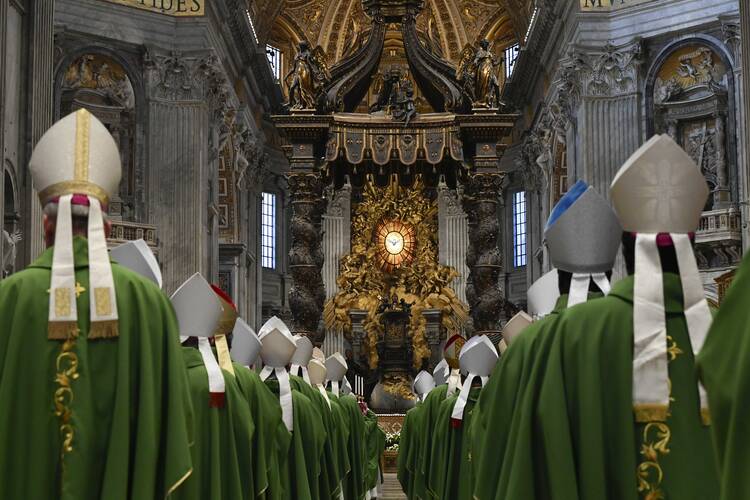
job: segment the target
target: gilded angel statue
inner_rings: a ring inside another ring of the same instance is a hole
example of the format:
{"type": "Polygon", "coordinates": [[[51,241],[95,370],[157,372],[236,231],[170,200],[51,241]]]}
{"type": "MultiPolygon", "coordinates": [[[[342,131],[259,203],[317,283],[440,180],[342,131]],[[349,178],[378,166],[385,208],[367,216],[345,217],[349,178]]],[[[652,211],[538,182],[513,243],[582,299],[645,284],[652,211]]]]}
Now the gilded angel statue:
{"type": "Polygon", "coordinates": [[[289,90],[289,105],[292,110],[316,109],[319,95],[330,80],[330,76],[324,51],[320,45],[311,51],[308,42],[303,41],[299,43],[299,48],[291,69],[284,80],[289,90]]]}

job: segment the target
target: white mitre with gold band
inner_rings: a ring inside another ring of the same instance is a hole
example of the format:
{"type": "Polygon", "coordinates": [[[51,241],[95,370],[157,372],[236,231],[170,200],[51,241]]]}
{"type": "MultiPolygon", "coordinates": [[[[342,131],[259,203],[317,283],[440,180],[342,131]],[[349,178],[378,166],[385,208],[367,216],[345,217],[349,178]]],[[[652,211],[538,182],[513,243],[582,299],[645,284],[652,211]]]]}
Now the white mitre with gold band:
{"type": "Polygon", "coordinates": [[[29,164],[34,186],[38,190],[41,203],[47,214],[56,216],[56,228],[51,275],[48,333],[50,339],[66,339],[78,333],[78,317],[76,301],[77,284],[75,278],[72,217],[74,212],[80,216],[88,215],[88,228],[89,290],[91,318],[88,338],[109,338],[118,336],[118,314],[114,282],[106,242],[102,211],[107,207],[110,195],[117,192],[121,176],[121,162],[117,145],[105,126],[88,111],[81,109],[65,117],[53,125],[42,137],[34,149],[29,164]]]}
{"type": "MultiPolygon", "coordinates": [[[[670,384],[668,368],[668,353],[663,278],[658,246],[674,246],[684,296],[684,312],[693,354],[697,355],[703,346],[712,318],[705,296],[689,235],[697,229],[709,190],[706,182],[699,168],[686,152],[667,135],[657,135],[648,141],[629,158],[618,172],[612,183],[610,193],[613,204],[624,230],[636,234],[635,248],[634,305],[633,398],[636,420],[643,422],[665,420],[669,413],[670,384]]],[[[705,389],[699,382],[701,412],[704,422],[708,422],[708,403],[705,389]]]]}

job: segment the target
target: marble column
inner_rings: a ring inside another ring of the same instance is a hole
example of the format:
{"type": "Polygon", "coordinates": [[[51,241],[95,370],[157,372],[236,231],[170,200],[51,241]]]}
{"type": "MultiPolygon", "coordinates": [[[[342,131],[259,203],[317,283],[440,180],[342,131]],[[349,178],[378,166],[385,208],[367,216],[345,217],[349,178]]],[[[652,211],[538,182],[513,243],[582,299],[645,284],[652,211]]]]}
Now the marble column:
{"type": "Polygon", "coordinates": [[[294,332],[310,337],[314,344],[320,346],[324,338],[324,332],[319,327],[326,295],[326,291],[321,274],[324,258],[321,243],[322,182],[318,173],[307,170],[295,170],[294,166],[288,177],[292,208],[291,230],[292,242],[289,254],[289,268],[293,283],[289,293],[289,305],[292,311],[294,332]]]}
{"type": "Polygon", "coordinates": [[[498,218],[498,205],[500,201],[503,177],[503,173],[489,168],[470,174],[465,187],[463,203],[468,216],[469,242],[466,264],[470,270],[469,279],[466,289],[466,295],[473,324],[473,335],[487,334],[495,344],[501,337],[500,330],[504,301],[503,294],[499,280],[502,269],[502,254],[498,246],[501,228],[498,218]]]}
{"type": "MultiPolygon", "coordinates": [[[[347,255],[350,251],[351,227],[351,186],[347,184],[338,190],[330,190],[328,198],[328,207],[322,218],[323,236],[322,248],[325,259],[323,266],[322,274],[326,295],[326,300],[333,298],[338,291],[337,279],[339,275],[341,258],[347,255]]],[[[332,331],[327,331],[322,349],[327,356],[338,351],[344,354],[344,338],[342,332],[332,331]]]]}

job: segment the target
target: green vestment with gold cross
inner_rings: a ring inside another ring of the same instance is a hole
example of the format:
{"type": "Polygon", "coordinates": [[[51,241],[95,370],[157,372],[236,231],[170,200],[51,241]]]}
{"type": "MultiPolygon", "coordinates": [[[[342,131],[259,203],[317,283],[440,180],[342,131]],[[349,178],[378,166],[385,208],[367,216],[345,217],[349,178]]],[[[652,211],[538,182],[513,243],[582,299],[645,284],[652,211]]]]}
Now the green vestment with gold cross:
{"type": "Polygon", "coordinates": [[[179,342],[178,326],[170,301],[154,283],[115,263],[112,267],[119,315],[117,338],[88,339],[90,318],[88,251],[86,238],[75,237],[73,241],[77,287],[78,333],[64,341],[48,339],[49,290],[53,249],[49,248],[26,269],[0,282],[0,497],[10,499],[111,500],[168,498],[191,474],[191,406],[187,375],[179,342]]]}

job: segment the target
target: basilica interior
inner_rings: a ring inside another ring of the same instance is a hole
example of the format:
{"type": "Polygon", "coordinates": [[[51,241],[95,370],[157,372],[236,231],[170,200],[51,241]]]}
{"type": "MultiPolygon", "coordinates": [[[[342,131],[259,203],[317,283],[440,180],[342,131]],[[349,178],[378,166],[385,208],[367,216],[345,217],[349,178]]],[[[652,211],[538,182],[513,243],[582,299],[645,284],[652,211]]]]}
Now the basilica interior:
{"type": "MultiPolygon", "coordinates": [[[[605,197],[616,172],[628,157],[655,133],[670,135],[699,166],[711,190],[695,236],[696,256],[708,300],[718,307],[748,244],[748,99],[750,56],[750,4],[739,0],[0,0],[0,106],[3,185],[0,194],[2,278],[24,268],[43,251],[41,212],[27,164],[35,144],[52,123],[76,109],[86,109],[104,123],[119,145],[123,171],[119,191],[110,204],[110,245],[143,238],[157,257],[168,295],[196,271],[220,286],[238,306],[240,316],[256,330],[274,314],[328,353],[345,352],[354,389],[385,415],[410,408],[411,379],[420,368],[432,370],[451,335],[486,334],[496,342],[506,321],[526,306],[526,289],[551,268],[542,236],[552,206],[581,178],[605,197]]],[[[617,260],[615,277],[625,274],[625,264],[617,260]]]]}

